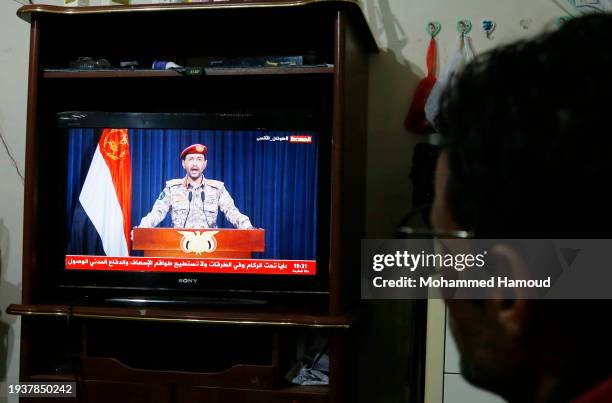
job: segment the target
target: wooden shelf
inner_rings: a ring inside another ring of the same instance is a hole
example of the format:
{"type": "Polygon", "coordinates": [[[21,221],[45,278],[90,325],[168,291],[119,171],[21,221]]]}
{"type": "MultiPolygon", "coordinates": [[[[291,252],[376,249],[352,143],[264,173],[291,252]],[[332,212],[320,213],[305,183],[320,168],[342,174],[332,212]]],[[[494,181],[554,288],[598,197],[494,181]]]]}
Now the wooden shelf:
{"type": "Polygon", "coordinates": [[[261,309],[246,310],[218,309],[211,308],[200,310],[187,308],[183,309],[170,309],[154,307],[129,307],[95,306],[42,305],[10,304],[6,313],[23,316],[71,316],[77,318],[110,319],[119,320],[134,320],[160,322],[189,323],[194,323],[228,325],[289,327],[329,329],[348,329],[352,326],[354,321],[351,315],[332,316],[320,315],[291,311],[273,311],[261,309]]]}
{"type": "Polygon", "coordinates": [[[125,6],[120,5],[110,6],[84,7],[72,7],[45,5],[27,5],[22,7],[17,11],[17,15],[27,22],[31,22],[32,16],[38,14],[74,16],[83,15],[103,15],[133,13],[186,12],[203,12],[215,10],[226,10],[265,8],[271,9],[305,7],[311,8],[316,7],[323,8],[329,5],[333,5],[340,8],[345,8],[351,14],[352,18],[361,34],[368,51],[379,52],[379,47],[365,18],[361,3],[357,0],[275,0],[271,1],[259,0],[226,0],[220,1],[208,0],[200,3],[172,4],[149,4],[125,6]]]}
{"type": "MultiPolygon", "coordinates": [[[[320,403],[329,402],[329,387],[316,385],[284,385],[278,388],[271,389],[257,388],[235,388],[213,386],[180,384],[175,387],[179,402],[206,401],[220,402],[225,401],[247,401],[255,403],[263,402],[270,403],[292,402],[307,403],[320,403]]],[[[89,380],[81,381],[79,375],[71,374],[38,374],[29,377],[26,381],[37,382],[83,382],[81,387],[86,387],[89,392],[93,392],[98,384],[98,388],[119,389],[139,382],[124,382],[118,383],[107,380],[89,380]]],[[[169,387],[163,382],[158,382],[158,386],[163,389],[169,387]]]]}
{"type": "Polygon", "coordinates": [[[220,402],[231,401],[250,402],[257,403],[261,402],[272,403],[288,402],[305,403],[321,403],[329,401],[329,388],[325,386],[306,386],[295,385],[279,388],[274,390],[254,389],[240,389],[236,388],[232,389],[215,387],[209,387],[189,386],[185,387],[179,386],[177,389],[177,401],[182,402],[203,401],[220,402]]]}
{"type": "Polygon", "coordinates": [[[186,75],[173,70],[98,70],[94,71],[82,70],[54,70],[48,69],[43,72],[43,77],[51,79],[90,78],[139,78],[162,77],[192,77],[215,76],[254,76],[277,75],[310,75],[333,74],[335,70],[333,66],[306,66],[284,67],[260,67],[238,68],[203,68],[204,74],[200,75],[186,75]]]}
{"type": "MultiPolygon", "coordinates": [[[[325,396],[328,394],[328,386],[322,385],[295,385],[287,384],[275,390],[277,392],[297,394],[309,394],[325,396]]],[[[79,380],[79,376],[72,373],[59,374],[51,373],[42,373],[29,376],[28,381],[46,381],[69,382],[75,382],[79,380]]],[[[217,389],[221,390],[226,388],[221,387],[199,386],[208,389],[217,389]]]]}
{"type": "Polygon", "coordinates": [[[72,373],[58,374],[52,373],[47,374],[37,374],[29,376],[28,381],[34,381],[32,382],[42,381],[65,382],[75,382],[78,380],[78,376],[72,373]]]}
{"type": "Polygon", "coordinates": [[[38,13],[50,14],[69,15],[140,13],[181,11],[186,12],[226,9],[257,8],[280,8],[299,7],[317,5],[329,3],[334,4],[340,4],[361,9],[361,3],[357,0],[255,0],[207,0],[196,3],[166,4],[143,4],[126,6],[122,5],[100,6],[71,7],[40,4],[23,6],[18,11],[16,15],[30,23],[30,15],[38,13]]]}

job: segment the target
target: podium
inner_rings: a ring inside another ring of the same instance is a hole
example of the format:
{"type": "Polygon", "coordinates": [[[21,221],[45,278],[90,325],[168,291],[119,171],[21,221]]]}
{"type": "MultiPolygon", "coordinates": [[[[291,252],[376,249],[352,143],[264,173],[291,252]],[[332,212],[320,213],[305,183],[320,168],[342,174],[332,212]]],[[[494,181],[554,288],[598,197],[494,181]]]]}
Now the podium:
{"type": "Polygon", "coordinates": [[[261,229],[244,230],[238,229],[222,229],[150,228],[134,228],[133,235],[132,250],[143,250],[145,257],[180,257],[203,258],[225,258],[250,259],[253,252],[263,252],[265,247],[265,230],[261,229]]]}

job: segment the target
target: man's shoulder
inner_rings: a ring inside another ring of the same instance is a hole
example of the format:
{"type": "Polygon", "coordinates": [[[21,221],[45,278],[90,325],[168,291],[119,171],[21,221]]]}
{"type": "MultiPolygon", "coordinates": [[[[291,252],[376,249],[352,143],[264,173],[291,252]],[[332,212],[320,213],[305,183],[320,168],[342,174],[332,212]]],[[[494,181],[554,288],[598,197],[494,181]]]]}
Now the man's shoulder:
{"type": "Polygon", "coordinates": [[[173,187],[182,185],[184,182],[184,178],[181,178],[177,179],[173,179],[166,181],[166,187],[173,187]]]}
{"type": "Polygon", "coordinates": [[[224,187],[224,183],[221,181],[214,180],[210,179],[206,179],[206,185],[217,189],[221,189],[224,187]]]}

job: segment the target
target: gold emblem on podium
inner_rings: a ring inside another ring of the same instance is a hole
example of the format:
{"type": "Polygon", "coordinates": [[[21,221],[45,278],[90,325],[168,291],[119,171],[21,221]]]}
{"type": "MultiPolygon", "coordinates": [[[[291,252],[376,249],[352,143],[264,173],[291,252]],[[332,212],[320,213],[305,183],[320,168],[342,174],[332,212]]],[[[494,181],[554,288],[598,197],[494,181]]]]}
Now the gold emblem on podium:
{"type": "Polygon", "coordinates": [[[183,252],[188,253],[193,253],[200,255],[203,253],[211,253],[215,251],[217,247],[217,242],[214,235],[220,231],[176,231],[183,236],[180,245],[183,252]]]}

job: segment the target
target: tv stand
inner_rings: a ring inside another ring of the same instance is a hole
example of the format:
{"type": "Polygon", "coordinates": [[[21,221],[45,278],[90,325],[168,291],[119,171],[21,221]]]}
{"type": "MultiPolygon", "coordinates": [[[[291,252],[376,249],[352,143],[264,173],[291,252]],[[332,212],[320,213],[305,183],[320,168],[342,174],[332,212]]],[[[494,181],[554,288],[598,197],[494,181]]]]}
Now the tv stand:
{"type": "MultiPolygon", "coordinates": [[[[360,240],[364,238],[365,194],[362,178],[366,177],[368,54],[379,51],[357,0],[231,0],[181,4],[91,7],[23,6],[17,15],[30,23],[30,55],[26,137],[22,301],[9,306],[7,313],[21,316],[20,382],[76,381],[78,402],[133,402],[332,403],[357,401],[358,373],[357,329],[360,288],[360,240]],[[167,113],[221,113],[255,109],[271,111],[281,118],[286,110],[309,110],[317,118],[311,120],[322,146],[319,161],[319,204],[326,206],[317,223],[318,238],[317,251],[322,257],[319,269],[326,274],[312,295],[296,290],[273,290],[267,304],[259,300],[269,295],[236,293],[237,298],[179,298],[167,293],[115,287],[113,300],[90,289],[58,289],[66,251],[64,181],[58,181],[57,172],[66,172],[68,147],[57,126],[57,113],[68,111],[89,111],[167,113]],[[307,66],[207,67],[201,76],[146,69],[124,70],[69,70],[70,62],[87,55],[105,58],[114,65],[126,60],[139,60],[144,67],[156,60],[172,60],[181,65],[206,67],[209,60],[304,55],[307,66]],[[284,378],[295,362],[304,340],[322,338],[329,347],[329,386],[304,386],[292,384],[284,378]],[[150,292],[144,299],[137,294],[150,292]]],[[[58,403],[75,399],[54,399],[58,403]]]]}
{"type": "Polygon", "coordinates": [[[104,302],[110,304],[133,306],[172,306],[195,307],[259,307],[267,305],[268,301],[264,300],[223,297],[174,297],[140,296],[124,296],[122,297],[113,297],[105,298],[104,302]]]}

